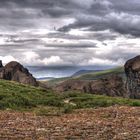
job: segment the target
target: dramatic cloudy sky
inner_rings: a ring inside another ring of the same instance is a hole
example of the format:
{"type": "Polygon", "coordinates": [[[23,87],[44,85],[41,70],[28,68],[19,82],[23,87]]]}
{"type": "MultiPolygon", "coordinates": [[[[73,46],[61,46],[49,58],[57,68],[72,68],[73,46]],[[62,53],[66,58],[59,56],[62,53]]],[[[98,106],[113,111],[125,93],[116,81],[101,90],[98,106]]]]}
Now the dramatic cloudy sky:
{"type": "Polygon", "coordinates": [[[140,54],[140,0],[0,0],[0,59],[5,63],[12,60],[16,60],[20,62],[25,65],[33,65],[31,66],[40,65],[44,66],[53,65],[107,65],[116,66],[121,65],[128,59],[139,54],[140,54]]]}

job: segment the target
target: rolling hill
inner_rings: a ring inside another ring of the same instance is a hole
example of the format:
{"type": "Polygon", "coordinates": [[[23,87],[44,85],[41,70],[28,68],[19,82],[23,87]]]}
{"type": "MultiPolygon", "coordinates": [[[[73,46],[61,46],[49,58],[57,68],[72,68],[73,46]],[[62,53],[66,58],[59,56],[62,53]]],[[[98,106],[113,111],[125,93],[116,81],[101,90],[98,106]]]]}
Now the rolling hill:
{"type": "Polygon", "coordinates": [[[118,67],[116,68],[107,70],[97,71],[79,71],[72,76],[70,77],[59,78],[55,78],[52,80],[44,82],[45,83],[50,86],[54,86],[59,84],[65,81],[70,80],[74,80],[72,79],[79,80],[94,80],[105,77],[106,76],[113,74],[117,74],[123,76],[121,77],[125,78],[124,68],[122,67],[118,67]]]}
{"type": "Polygon", "coordinates": [[[118,67],[116,68],[107,70],[96,72],[91,72],[84,74],[82,74],[78,76],[74,77],[75,79],[86,80],[93,80],[107,76],[113,74],[117,74],[123,76],[125,76],[124,72],[124,68],[122,67],[118,67]]]}
{"type": "MultiPolygon", "coordinates": [[[[58,110],[60,110],[60,108],[64,111],[66,111],[72,108],[73,109],[85,108],[94,107],[100,107],[111,106],[117,104],[121,105],[140,106],[140,100],[134,100],[114,97],[110,97],[98,95],[87,94],[75,92],[56,93],[50,90],[46,90],[42,88],[38,88],[21,84],[14,82],[2,80],[0,80],[0,109],[5,110],[5,109],[20,110],[36,109],[44,107],[54,107],[58,110]]],[[[44,110],[43,113],[45,112],[44,110]]]]}
{"type": "Polygon", "coordinates": [[[131,138],[138,138],[139,134],[138,130],[139,126],[138,120],[139,116],[139,112],[140,100],[128,99],[116,97],[111,97],[100,95],[96,95],[80,93],[75,91],[60,93],[56,93],[51,90],[47,90],[39,87],[35,87],[17,83],[12,81],[0,80],[0,129],[1,127],[0,135],[0,139],[38,139],[42,138],[46,139],[50,138],[52,139],[57,138],[55,139],[69,138],[73,139],[76,134],[78,139],[84,137],[81,137],[81,133],[85,132],[85,140],[89,134],[93,136],[98,139],[102,137],[108,136],[108,138],[113,138],[115,134],[118,138],[123,137],[128,139],[131,138]],[[123,129],[127,132],[133,132],[131,133],[124,133],[128,135],[120,135],[120,133],[123,129]],[[73,130],[78,130],[78,134],[76,131],[73,130]],[[123,126],[121,125],[123,121],[123,126]],[[107,129],[107,131],[103,130],[107,129]]]}
{"type": "Polygon", "coordinates": [[[85,74],[98,72],[103,71],[101,70],[82,70],[78,71],[71,76],[72,77],[80,76],[81,75],[85,74]]]}

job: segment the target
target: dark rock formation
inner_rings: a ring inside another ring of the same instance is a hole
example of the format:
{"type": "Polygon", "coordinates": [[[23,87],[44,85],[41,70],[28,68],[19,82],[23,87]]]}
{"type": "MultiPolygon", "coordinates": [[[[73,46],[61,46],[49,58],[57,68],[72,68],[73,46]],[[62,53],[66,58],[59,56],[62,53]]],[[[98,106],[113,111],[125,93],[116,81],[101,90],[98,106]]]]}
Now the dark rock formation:
{"type": "Polygon", "coordinates": [[[25,84],[31,85],[34,86],[38,86],[38,84],[36,80],[32,75],[33,74],[30,74],[28,70],[21,65],[20,63],[13,61],[9,63],[4,67],[0,70],[0,79],[10,80],[19,82],[25,84]]]}
{"type": "Polygon", "coordinates": [[[127,93],[130,98],[133,98],[140,99],[140,56],[138,56],[134,58],[127,61],[124,67],[125,67],[125,71],[127,79],[126,84],[127,93]]]}
{"type": "Polygon", "coordinates": [[[126,93],[124,87],[124,85],[122,77],[115,74],[111,74],[113,75],[110,75],[100,79],[91,81],[85,80],[69,80],[64,82],[60,84],[55,87],[55,90],[61,92],[74,90],[83,92],[88,93],[104,95],[113,96],[119,96],[123,97],[127,96],[124,94],[126,93]]]}
{"type": "Polygon", "coordinates": [[[0,61],[0,80],[2,76],[3,65],[1,59],[0,61]]]}
{"type": "Polygon", "coordinates": [[[106,95],[111,96],[117,96],[126,97],[124,85],[124,81],[123,81],[122,77],[116,74],[112,74],[108,76],[101,79],[95,80],[97,81],[92,81],[91,84],[91,93],[97,93],[106,95]]]}
{"type": "Polygon", "coordinates": [[[2,62],[0,59],[0,68],[2,68],[3,67],[2,62]]]}

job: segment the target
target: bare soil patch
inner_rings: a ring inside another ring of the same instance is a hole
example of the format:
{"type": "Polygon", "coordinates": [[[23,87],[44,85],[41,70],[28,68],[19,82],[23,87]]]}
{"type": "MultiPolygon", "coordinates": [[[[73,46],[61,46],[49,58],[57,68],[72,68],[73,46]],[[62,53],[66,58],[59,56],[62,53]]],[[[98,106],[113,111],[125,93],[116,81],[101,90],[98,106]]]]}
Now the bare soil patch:
{"type": "Polygon", "coordinates": [[[0,140],[140,140],[140,107],[113,106],[112,107],[92,109],[87,109],[77,110],[70,114],[64,114],[60,116],[37,116],[33,113],[25,113],[5,111],[0,111],[0,140]]]}

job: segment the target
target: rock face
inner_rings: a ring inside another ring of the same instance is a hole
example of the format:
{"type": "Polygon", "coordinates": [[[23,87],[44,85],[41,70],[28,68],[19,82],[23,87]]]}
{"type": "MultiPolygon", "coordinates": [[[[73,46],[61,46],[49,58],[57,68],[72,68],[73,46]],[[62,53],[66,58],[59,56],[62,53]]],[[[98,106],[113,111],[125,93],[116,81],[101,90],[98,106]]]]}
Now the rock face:
{"type": "Polygon", "coordinates": [[[140,56],[138,56],[134,58],[127,61],[124,67],[125,67],[125,71],[127,79],[126,84],[127,93],[130,98],[133,98],[140,99],[140,56]]]}
{"type": "Polygon", "coordinates": [[[38,84],[36,80],[32,75],[33,74],[30,74],[28,70],[21,65],[20,63],[13,61],[9,63],[4,67],[2,67],[2,69],[0,71],[0,79],[10,80],[19,82],[25,84],[31,85],[34,86],[38,86],[38,84]]]}
{"type": "Polygon", "coordinates": [[[55,90],[61,92],[74,90],[83,92],[88,93],[104,95],[113,96],[117,96],[126,97],[125,92],[126,94],[123,81],[122,77],[118,76],[119,75],[112,74],[112,75],[104,77],[104,78],[96,80],[91,81],[83,80],[69,80],[64,82],[60,84],[55,87],[55,90]]]}
{"type": "Polygon", "coordinates": [[[2,62],[0,59],[0,68],[2,68],[3,67],[2,62]]]}

